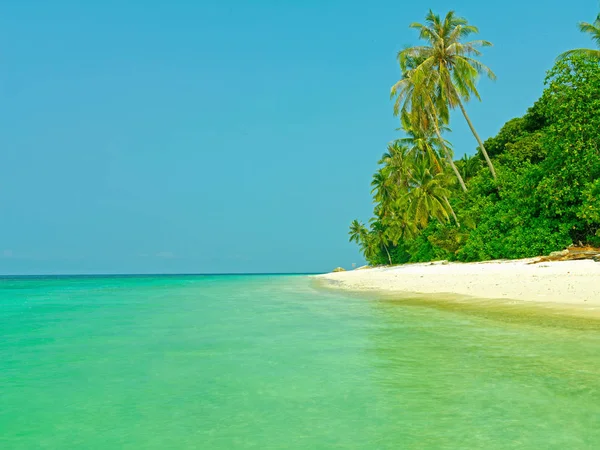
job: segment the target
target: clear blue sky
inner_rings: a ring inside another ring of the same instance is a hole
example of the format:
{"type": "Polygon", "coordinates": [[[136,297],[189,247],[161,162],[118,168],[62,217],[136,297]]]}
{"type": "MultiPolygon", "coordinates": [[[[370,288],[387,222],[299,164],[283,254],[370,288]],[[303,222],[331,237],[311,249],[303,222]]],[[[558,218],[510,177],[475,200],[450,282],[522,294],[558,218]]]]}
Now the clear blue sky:
{"type": "MultiPolygon", "coordinates": [[[[387,142],[398,136],[387,93],[399,75],[395,55],[401,47],[418,42],[408,23],[422,20],[429,7],[443,14],[451,7],[480,28],[480,36],[496,44],[482,58],[498,74],[497,82],[481,82],[482,103],[467,107],[483,138],[495,134],[506,120],[523,114],[542,92],[544,75],[560,51],[594,44],[576,30],[577,21],[592,21],[598,10],[597,1],[437,1],[423,2],[334,0],[274,1],[55,1],[4,0],[0,8],[0,274],[67,273],[236,272],[290,272],[321,271],[362,262],[355,246],[347,242],[347,227],[353,218],[368,220],[372,209],[369,182],[387,142]]],[[[457,156],[474,152],[475,143],[462,121],[454,120],[452,140],[457,156]]]]}

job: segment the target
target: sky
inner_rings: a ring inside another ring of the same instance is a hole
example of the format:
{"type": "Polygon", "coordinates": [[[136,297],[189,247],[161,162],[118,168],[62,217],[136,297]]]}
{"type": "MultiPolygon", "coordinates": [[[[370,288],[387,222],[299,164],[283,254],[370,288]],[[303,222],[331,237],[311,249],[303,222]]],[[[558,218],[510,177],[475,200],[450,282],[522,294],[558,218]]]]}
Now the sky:
{"type": "MultiPolygon", "coordinates": [[[[364,263],[355,245],[348,243],[348,227],[353,218],[367,221],[373,212],[369,181],[388,142],[400,136],[388,91],[399,76],[396,51],[418,42],[416,32],[407,27],[411,22],[422,21],[429,8],[444,15],[451,8],[480,28],[480,38],[494,42],[481,59],[497,73],[497,81],[480,81],[481,103],[471,102],[467,109],[482,138],[493,136],[507,120],[523,114],[542,93],[544,76],[558,54],[570,48],[594,46],[577,28],[578,21],[593,21],[599,9],[598,1],[510,0],[499,2],[433,0],[426,2],[335,0],[269,1],[104,1],[100,2],[3,0],[0,6],[0,274],[319,272],[364,263]]],[[[475,141],[460,116],[454,115],[449,136],[457,157],[475,152],[475,141]]]]}

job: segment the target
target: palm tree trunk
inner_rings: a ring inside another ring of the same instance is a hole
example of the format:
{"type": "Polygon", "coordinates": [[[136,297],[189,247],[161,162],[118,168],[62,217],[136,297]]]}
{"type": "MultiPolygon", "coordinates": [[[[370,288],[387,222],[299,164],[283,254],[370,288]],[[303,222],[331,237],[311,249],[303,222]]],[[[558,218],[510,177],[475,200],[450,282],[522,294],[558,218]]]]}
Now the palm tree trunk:
{"type": "Polygon", "coordinates": [[[453,209],[447,197],[445,196],[444,195],[444,199],[447,205],[448,206],[458,228],[460,228],[460,224],[454,210],[453,209]]]}
{"type": "Polygon", "coordinates": [[[392,262],[391,257],[388,250],[387,246],[384,243],[383,246],[387,254],[390,266],[392,265],[392,262]]]}
{"type": "Polygon", "coordinates": [[[482,141],[475,129],[466,111],[462,102],[458,97],[458,103],[463,114],[472,132],[475,137],[487,163],[490,171],[494,180],[497,180],[496,172],[482,141]]]}
{"type": "Polygon", "coordinates": [[[445,146],[443,146],[446,153],[446,157],[460,184],[463,191],[467,193],[467,188],[464,181],[453,160],[451,156],[445,146]]]}
{"type": "Polygon", "coordinates": [[[460,184],[463,191],[467,193],[467,188],[465,183],[453,160],[451,155],[444,143],[441,133],[437,124],[434,120],[433,122],[435,131],[437,136],[444,151],[446,157],[460,184]]]}

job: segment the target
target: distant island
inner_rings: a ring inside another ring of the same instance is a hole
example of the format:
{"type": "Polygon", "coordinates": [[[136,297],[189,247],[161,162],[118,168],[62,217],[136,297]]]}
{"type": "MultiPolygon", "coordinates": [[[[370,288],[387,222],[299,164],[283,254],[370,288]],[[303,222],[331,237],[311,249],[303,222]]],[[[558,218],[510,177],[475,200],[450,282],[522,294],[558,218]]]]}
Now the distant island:
{"type": "MultiPolygon", "coordinates": [[[[370,266],[390,265],[441,260],[470,262],[497,259],[517,259],[543,255],[575,245],[600,246],[600,49],[574,49],[558,56],[554,66],[547,74],[544,93],[528,110],[524,116],[509,120],[496,135],[483,142],[476,131],[476,119],[467,115],[466,104],[473,99],[481,99],[476,85],[480,75],[495,79],[493,71],[480,62],[481,49],[493,45],[486,40],[468,40],[479,31],[465,19],[450,12],[442,17],[430,11],[423,22],[411,24],[423,42],[416,46],[403,49],[397,55],[402,77],[390,90],[394,103],[393,113],[399,118],[403,136],[389,144],[371,183],[375,208],[368,225],[355,219],[350,226],[350,240],[357,243],[370,266]],[[450,138],[450,114],[453,110],[462,113],[478,145],[474,156],[454,160],[450,138]]],[[[600,14],[593,23],[582,22],[579,29],[600,44],[600,14]]]]}

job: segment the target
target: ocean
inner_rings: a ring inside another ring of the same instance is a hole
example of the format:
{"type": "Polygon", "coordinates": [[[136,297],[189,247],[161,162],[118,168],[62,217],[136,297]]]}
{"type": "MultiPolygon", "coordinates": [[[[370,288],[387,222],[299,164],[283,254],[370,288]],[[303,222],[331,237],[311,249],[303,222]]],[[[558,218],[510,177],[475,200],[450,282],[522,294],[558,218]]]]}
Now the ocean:
{"type": "Polygon", "coordinates": [[[583,319],[563,319],[549,312],[525,313],[443,306],[443,302],[407,301],[360,296],[316,289],[308,276],[228,276],[29,277],[0,279],[0,449],[464,449],[585,449],[600,448],[600,325],[583,319]]]}

